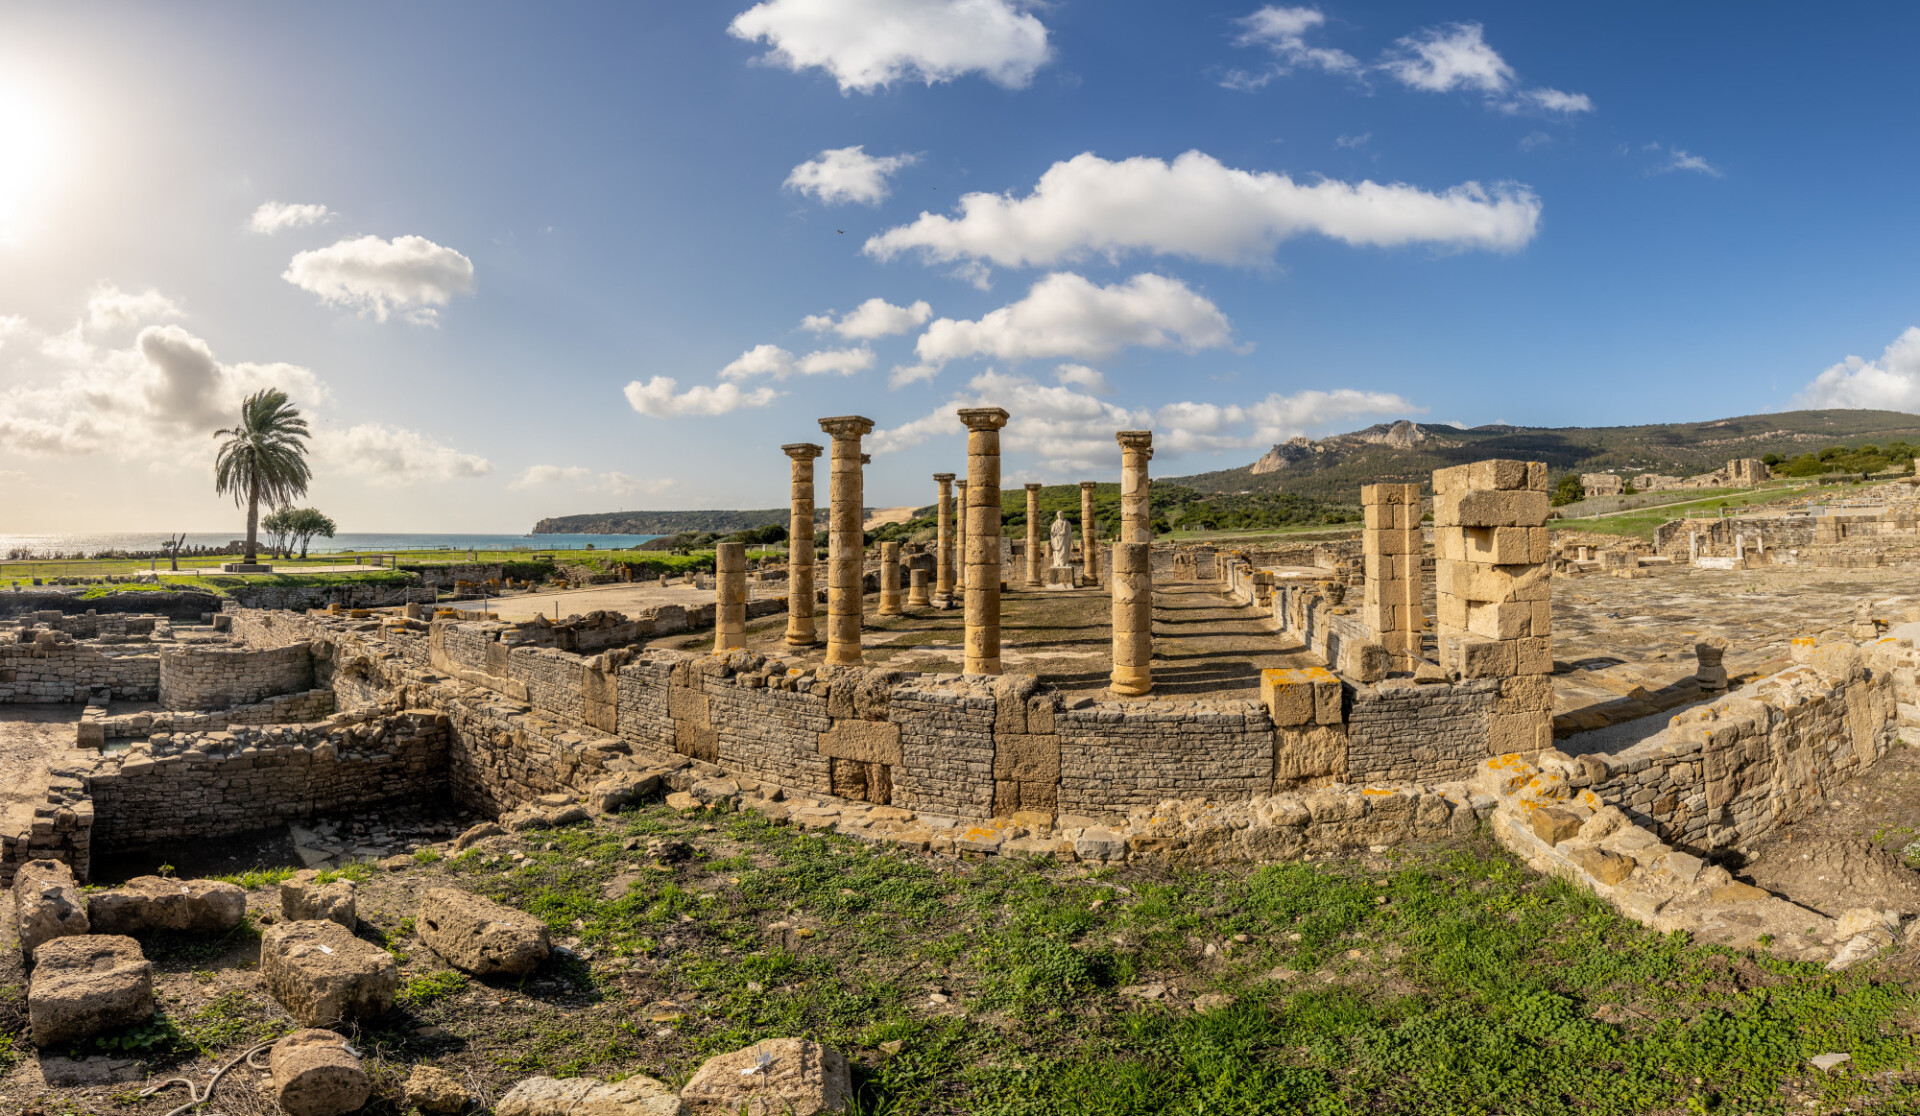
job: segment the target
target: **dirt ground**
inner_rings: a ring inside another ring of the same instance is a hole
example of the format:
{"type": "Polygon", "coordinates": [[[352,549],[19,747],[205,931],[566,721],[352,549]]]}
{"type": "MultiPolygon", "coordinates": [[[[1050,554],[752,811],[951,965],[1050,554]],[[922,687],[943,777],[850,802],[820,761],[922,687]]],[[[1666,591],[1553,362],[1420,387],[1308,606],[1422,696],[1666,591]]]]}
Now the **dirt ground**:
{"type": "Polygon", "coordinates": [[[44,801],[50,756],[73,746],[82,705],[63,703],[59,704],[0,704],[0,831],[19,833],[30,824],[34,804],[44,801]]]}
{"type": "MultiPolygon", "coordinates": [[[[1733,869],[1748,881],[1833,917],[1852,907],[1890,908],[1907,915],[1920,914],[1920,873],[1909,868],[1909,846],[1920,846],[1920,746],[1898,746],[1865,774],[1840,789],[1799,821],[1781,828],[1743,850],[1736,850],[1733,869]]],[[[1920,862],[1920,847],[1916,847],[1911,862],[1920,862]]]]}

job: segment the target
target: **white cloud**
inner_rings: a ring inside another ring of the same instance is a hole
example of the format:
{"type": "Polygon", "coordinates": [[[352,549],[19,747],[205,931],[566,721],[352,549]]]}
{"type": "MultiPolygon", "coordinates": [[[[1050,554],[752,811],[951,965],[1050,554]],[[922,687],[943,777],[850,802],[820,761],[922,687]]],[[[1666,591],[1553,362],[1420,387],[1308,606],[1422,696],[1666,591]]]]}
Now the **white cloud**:
{"type": "Polygon", "coordinates": [[[1421,242],[1457,247],[1511,251],[1528,243],[1537,231],[1542,205],[1525,187],[1502,183],[1490,191],[1471,181],[1436,194],[1407,185],[1326,180],[1304,185],[1283,174],[1232,169],[1200,151],[1189,151],[1170,162],[1142,156],[1113,163],[1088,152],[1051,166],[1026,198],[976,192],[961,198],[959,217],[923,213],[915,222],[884,231],[865,242],[865,252],[883,260],[916,249],[931,261],[984,260],[1004,266],[1044,266],[1095,255],[1114,260],[1133,251],[1173,255],[1211,262],[1248,265],[1266,262],[1282,240],[1312,232],[1354,245],[1389,246],[1421,242]]]}
{"type": "Polygon", "coordinates": [[[1370,141],[1372,137],[1370,132],[1366,132],[1355,135],[1341,135],[1335,138],[1335,147],[1353,150],[1358,150],[1366,146],[1370,141]]]}
{"type": "Polygon", "coordinates": [[[473,261],[459,252],[418,236],[401,236],[388,241],[372,235],[339,241],[327,247],[295,254],[282,278],[319,296],[324,303],[354,308],[383,322],[395,311],[417,324],[435,324],[438,312],[456,295],[472,292],[474,285],[473,261]]]}
{"type": "Polygon", "coordinates": [[[184,313],[175,301],[150,288],[136,295],[123,292],[115,285],[105,284],[95,290],[88,299],[86,324],[93,330],[102,332],[162,319],[182,317],[184,313]]]}
{"type": "Polygon", "coordinates": [[[823,315],[810,315],[803,319],[802,327],[816,333],[831,331],[849,339],[868,340],[904,333],[925,324],[932,314],[930,304],[922,299],[907,306],[896,306],[876,297],[868,299],[836,322],[831,311],[823,315]]]}
{"type": "Polygon", "coordinates": [[[1568,114],[1592,112],[1595,106],[1587,95],[1578,93],[1569,93],[1546,87],[1538,87],[1521,91],[1514,99],[1501,105],[1503,111],[1514,113],[1530,108],[1548,112],[1568,114]]]}
{"type": "Polygon", "coordinates": [[[966,357],[983,356],[1012,361],[1053,358],[1087,361],[1107,359],[1129,345],[1190,351],[1229,346],[1232,326],[1217,306],[1178,280],[1144,272],[1123,283],[1101,287],[1072,272],[1049,274],[1035,283],[1023,299],[988,313],[977,321],[937,319],[916,342],[916,354],[922,362],[937,364],[966,357]]]}
{"type": "Polygon", "coordinates": [[[736,17],[728,28],[733,36],[751,42],[766,41],[772,48],[760,61],[796,72],[815,66],[832,74],[843,92],[870,92],[898,81],[946,82],[976,71],[1002,87],[1023,88],[1050,56],[1046,27],[1026,10],[1027,0],[764,0],[736,17]]]}
{"type": "Polygon", "coordinates": [[[720,415],[742,408],[766,406],[784,393],[764,386],[745,392],[735,383],[723,383],[716,386],[696,385],[685,392],[676,394],[678,383],[674,377],[654,376],[646,382],[632,381],[622,390],[635,412],[657,418],[665,418],[689,415],[720,415]]]}
{"type": "Polygon", "coordinates": [[[1176,401],[1152,408],[1130,409],[1064,385],[1052,386],[989,369],[971,380],[966,390],[924,416],[895,427],[875,431],[865,442],[876,456],[916,445],[936,437],[964,434],[954,410],[971,406],[1002,406],[1012,415],[1001,439],[1006,453],[1034,455],[1042,474],[1067,479],[1109,474],[1118,468],[1119,453],[1113,434],[1122,429],[1153,429],[1158,460],[1195,452],[1260,449],[1279,440],[1362,415],[1402,415],[1423,410],[1396,394],[1349,389],[1300,391],[1291,395],[1272,394],[1249,405],[1176,401]]]}
{"type": "Polygon", "coordinates": [[[763,344],[750,349],[720,370],[719,378],[723,380],[739,380],[761,375],[783,380],[795,375],[811,375],[828,374],[852,375],[873,366],[874,353],[864,345],[852,349],[815,351],[799,358],[784,348],[770,344],[763,344]]]}
{"type": "Polygon", "coordinates": [[[675,484],[675,479],[670,477],[641,480],[617,471],[597,472],[586,467],[537,464],[527,468],[507,486],[509,490],[522,491],[553,485],[562,485],[583,491],[600,492],[619,497],[627,497],[642,493],[654,494],[665,491],[675,484]]]}
{"type": "Polygon", "coordinates": [[[1295,68],[1314,68],[1328,72],[1359,76],[1364,68],[1355,57],[1341,50],[1308,46],[1304,39],[1306,33],[1324,25],[1326,16],[1315,8],[1268,6],[1236,21],[1244,30],[1235,40],[1236,46],[1265,48],[1275,56],[1275,66],[1258,74],[1236,69],[1229,72],[1220,84],[1232,89],[1250,91],[1261,88],[1273,79],[1295,68]]]}
{"type": "Polygon", "coordinates": [[[1476,23],[1461,23],[1432,28],[1399,39],[1380,67],[1407,86],[1429,92],[1444,92],[1463,87],[1489,94],[1503,93],[1515,80],[1515,71],[1484,40],[1482,25],[1476,23]]]}
{"type": "Polygon", "coordinates": [[[1103,374],[1098,370],[1084,364],[1060,364],[1056,370],[1056,380],[1063,385],[1080,387],[1096,395],[1110,394],[1111,388],[1103,374]]]}
{"type": "Polygon", "coordinates": [[[828,205],[852,202],[875,206],[890,195],[889,175],[918,161],[919,155],[908,154],[880,157],[865,155],[862,144],[844,148],[823,150],[816,159],[803,162],[794,167],[784,183],[784,187],[813,196],[828,205]]]}
{"type": "Polygon", "coordinates": [[[1665,162],[1653,168],[1650,173],[1655,175],[1679,171],[1684,171],[1703,174],[1717,178],[1724,177],[1724,172],[1703,158],[1676,147],[1663,149],[1657,142],[1645,146],[1644,150],[1655,151],[1665,151],[1667,158],[1665,162]]]}
{"type": "Polygon", "coordinates": [[[917,363],[912,365],[899,365],[894,367],[889,376],[889,388],[898,388],[914,382],[929,381],[935,378],[941,370],[937,364],[917,363]]]}
{"type": "Polygon", "coordinates": [[[249,223],[253,232],[271,235],[285,229],[307,227],[319,224],[334,216],[333,212],[322,204],[298,204],[270,201],[262,203],[252,214],[249,223]]]}
{"type": "Polygon", "coordinates": [[[1909,327],[1894,340],[1877,360],[1870,361],[1852,355],[1823,371],[1794,398],[1794,407],[1817,408],[1885,409],[1911,412],[1920,411],[1920,327],[1909,327]]]}
{"type": "Polygon", "coordinates": [[[477,478],[491,474],[495,466],[485,458],[438,443],[419,431],[393,427],[378,423],[362,423],[341,431],[318,430],[313,439],[315,461],[329,471],[355,476],[373,485],[385,487],[424,481],[442,481],[477,478]]]}

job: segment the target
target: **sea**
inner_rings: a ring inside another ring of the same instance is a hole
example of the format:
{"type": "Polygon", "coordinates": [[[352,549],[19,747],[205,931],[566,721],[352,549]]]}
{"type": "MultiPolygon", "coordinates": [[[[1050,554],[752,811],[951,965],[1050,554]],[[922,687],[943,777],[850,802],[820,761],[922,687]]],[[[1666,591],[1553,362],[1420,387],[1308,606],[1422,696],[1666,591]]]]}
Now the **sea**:
{"type": "MultiPolygon", "coordinates": [[[[536,534],[341,533],[332,538],[313,538],[308,549],[309,556],[332,553],[443,550],[457,552],[480,550],[541,552],[584,549],[611,550],[630,548],[662,536],[647,534],[536,534]]],[[[87,534],[0,534],[0,558],[21,549],[35,555],[91,555],[104,551],[150,551],[159,549],[169,536],[160,532],[111,532],[87,534]]],[[[220,548],[244,536],[230,532],[186,534],[185,546],[220,548]]]]}

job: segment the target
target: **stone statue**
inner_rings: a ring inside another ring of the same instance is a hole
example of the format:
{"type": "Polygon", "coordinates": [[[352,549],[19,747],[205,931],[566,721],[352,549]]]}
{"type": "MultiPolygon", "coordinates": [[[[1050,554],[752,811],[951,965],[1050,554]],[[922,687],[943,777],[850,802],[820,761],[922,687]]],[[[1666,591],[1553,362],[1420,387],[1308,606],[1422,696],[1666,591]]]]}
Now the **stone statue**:
{"type": "Polygon", "coordinates": [[[1051,555],[1051,564],[1055,567],[1065,567],[1071,565],[1071,550],[1072,528],[1069,522],[1064,519],[1064,511],[1057,511],[1055,520],[1050,529],[1051,555]]]}

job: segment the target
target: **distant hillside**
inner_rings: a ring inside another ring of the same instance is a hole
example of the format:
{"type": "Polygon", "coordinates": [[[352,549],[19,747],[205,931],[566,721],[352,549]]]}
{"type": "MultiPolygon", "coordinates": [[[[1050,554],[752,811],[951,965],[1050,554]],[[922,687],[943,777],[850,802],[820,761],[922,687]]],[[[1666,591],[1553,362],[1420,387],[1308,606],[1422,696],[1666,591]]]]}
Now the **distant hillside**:
{"type": "Polygon", "coordinates": [[[1711,471],[1732,458],[1760,457],[1772,452],[1789,458],[1831,445],[1920,439],[1920,415],[1874,410],[1816,410],[1744,416],[1708,422],[1589,428],[1537,428],[1497,425],[1461,429],[1446,425],[1397,422],[1318,440],[1299,438],[1278,445],[1248,467],[1163,479],[1207,493],[1288,492],[1343,503],[1357,502],[1361,484],[1380,482],[1427,482],[1435,469],[1495,456],[1545,461],[1553,471],[1649,472],[1683,476],[1711,471]]]}
{"type": "MultiPolygon", "coordinates": [[[[773,525],[787,525],[790,511],[785,508],[758,510],[631,511],[611,513],[595,513],[542,518],[533,528],[533,534],[652,534],[667,535],[685,532],[731,532],[773,525]]],[[[816,520],[823,523],[828,516],[824,500],[816,512],[816,520]]]]}

